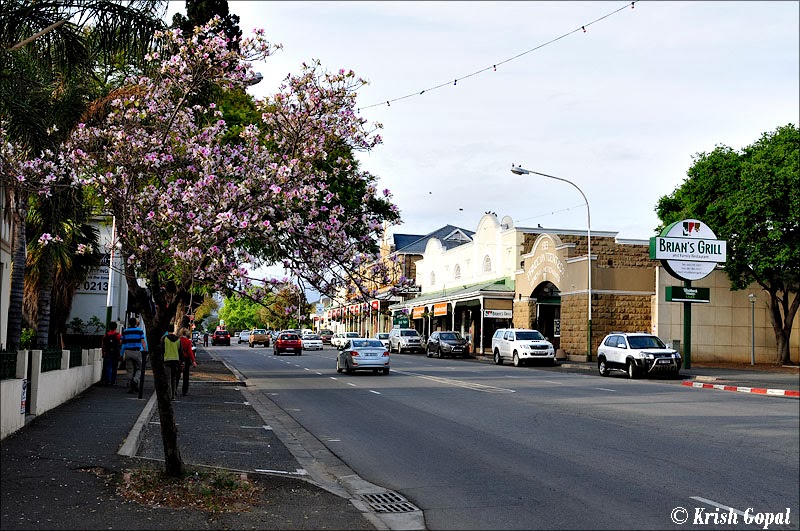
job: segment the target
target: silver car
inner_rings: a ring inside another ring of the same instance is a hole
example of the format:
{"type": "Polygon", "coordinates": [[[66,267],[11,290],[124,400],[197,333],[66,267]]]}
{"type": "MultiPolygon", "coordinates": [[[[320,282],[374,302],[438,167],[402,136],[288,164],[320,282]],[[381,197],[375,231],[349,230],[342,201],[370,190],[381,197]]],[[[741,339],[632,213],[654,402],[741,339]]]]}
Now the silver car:
{"type": "Polygon", "coordinates": [[[340,374],[343,371],[349,374],[359,370],[371,370],[376,373],[380,370],[383,374],[388,375],[390,371],[390,359],[388,350],[379,339],[367,338],[356,338],[347,341],[337,354],[336,369],[340,374]]]}

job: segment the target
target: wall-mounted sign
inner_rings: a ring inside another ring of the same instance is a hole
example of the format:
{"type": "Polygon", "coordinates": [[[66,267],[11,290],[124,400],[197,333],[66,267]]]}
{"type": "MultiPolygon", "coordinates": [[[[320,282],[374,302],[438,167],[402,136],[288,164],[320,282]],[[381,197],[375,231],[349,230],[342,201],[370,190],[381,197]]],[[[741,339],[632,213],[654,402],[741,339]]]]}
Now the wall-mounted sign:
{"type": "Polygon", "coordinates": [[[507,318],[509,319],[513,317],[513,310],[495,310],[485,309],[484,312],[484,318],[507,318]]]}
{"type": "Polygon", "coordinates": [[[418,319],[422,318],[423,314],[425,311],[425,307],[416,307],[412,309],[412,318],[414,319],[418,319]]]}
{"type": "Polygon", "coordinates": [[[674,286],[666,286],[666,296],[665,300],[668,302],[682,302],[705,303],[710,303],[710,288],[701,288],[674,286]]]}
{"type": "Polygon", "coordinates": [[[403,287],[398,287],[396,293],[399,294],[417,294],[421,293],[421,286],[401,286],[403,287]]]}
{"type": "Polygon", "coordinates": [[[409,322],[408,315],[400,313],[394,315],[393,320],[393,326],[400,328],[409,328],[409,322]]]}
{"type": "Polygon", "coordinates": [[[665,269],[674,277],[683,280],[689,281],[702,279],[712,272],[717,264],[726,262],[726,241],[717,239],[713,231],[704,223],[695,219],[688,219],[673,223],[665,228],[658,237],[650,238],[650,258],[660,260],[665,269]]]}
{"type": "Polygon", "coordinates": [[[438,303],[434,304],[434,316],[442,316],[447,315],[447,313],[448,303],[444,302],[445,303],[438,303]]]}

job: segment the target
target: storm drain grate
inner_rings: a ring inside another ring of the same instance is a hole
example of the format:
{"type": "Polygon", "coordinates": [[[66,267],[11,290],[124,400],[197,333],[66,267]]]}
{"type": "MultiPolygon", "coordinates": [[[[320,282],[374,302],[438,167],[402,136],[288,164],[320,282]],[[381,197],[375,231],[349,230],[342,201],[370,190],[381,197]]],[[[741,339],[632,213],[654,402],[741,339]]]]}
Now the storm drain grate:
{"type": "Polygon", "coordinates": [[[372,509],[377,512],[386,513],[401,513],[419,511],[417,507],[412,504],[402,496],[393,492],[385,492],[385,493],[361,495],[363,499],[368,502],[372,509]]]}

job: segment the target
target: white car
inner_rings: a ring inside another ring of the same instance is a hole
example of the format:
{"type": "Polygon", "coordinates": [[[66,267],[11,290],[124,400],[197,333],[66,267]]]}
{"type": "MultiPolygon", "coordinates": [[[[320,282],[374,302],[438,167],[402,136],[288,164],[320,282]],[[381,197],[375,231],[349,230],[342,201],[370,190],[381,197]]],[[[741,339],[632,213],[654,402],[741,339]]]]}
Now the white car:
{"type": "Polygon", "coordinates": [[[376,339],[380,340],[384,346],[388,349],[390,344],[389,337],[389,333],[376,333],[373,338],[376,339]]]}
{"type": "Polygon", "coordinates": [[[667,373],[678,378],[682,361],[679,352],[666,346],[658,337],[651,334],[642,332],[637,333],[613,332],[605,337],[598,348],[597,356],[598,362],[598,371],[600,375],[607,376],[611,370],[625,371],[631,380],[640,374],[648,373],[667,373]]]}
{"type": "Polygon", "coordinates": [[[517,367],[535,360],[545,360],[551,364],[555,364],[555,350],[552,344],[537,330],[525,329],[497,329],[492,338],[492,351],[496,365],[502,365],[504,361],[511,361],[517,367]]]}
{"type": "Polygon", "coordinates": [[[302,348],[305,350],[323,350],[323,344],[322,340],[319,335],[313,334],[306,334],[301,337],[302,348]]]}
{"type": "Polygon", "coordinates": [[[246,343],[248,342],[250,334],[250,330],[244,330],[236,334],[237,340],[237,344],[246,343]]]}
{"type": "Polygon", "coordinates": [[[351,339],[360,337],[357,332],[345,332],[335,334],[331,341],[332,346],[339,348],[343,348],[347,341],[351,339]]]}

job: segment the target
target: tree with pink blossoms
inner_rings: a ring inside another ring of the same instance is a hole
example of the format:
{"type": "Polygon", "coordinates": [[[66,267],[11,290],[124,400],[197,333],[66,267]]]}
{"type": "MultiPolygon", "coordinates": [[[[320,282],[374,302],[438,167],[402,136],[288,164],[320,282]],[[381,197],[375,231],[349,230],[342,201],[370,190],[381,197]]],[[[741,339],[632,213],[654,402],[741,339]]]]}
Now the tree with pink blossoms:
{"type": "Polygon", "coordinates": [[[244,127],[234,139],[216,104],[197,104],[199,94],[210,85],[226,90],[242,91],[254,77],[249,61],[264,59],[275,50],[260,32],[240,42],[239,51],[230,51],[222,34],[217,32],[218,19],[184,37],[178,29],[160,34],[174,54],[149,57],[156,67],[154,76],[137,78],[104,102],[102,123],[79,125],[55,164],[77,184],[92,187],[115,219],[130,299],[140,312],[147,329],[164,446],[166,474],[182,476],[183,467],[159,342],[164,333],[179,325],[192,293],[205,291],[244,292],[256,297],[270,289],[272,281],[254,282],[249,271],[275,259],[326,294],[344,286],[351,290],[365,290],[368,285],[393,283],[375,255],[384,222],[400,219],[387,191],[378,193],[373,176],[358,169],[350,150],[370,150],[381,140],[354,111],[356,92],[364,83],[351,71],[323,72],[318,62],[306,67],[300,75],[287,77],[276,96],[258,104],[262,121],[244,127]]]}

